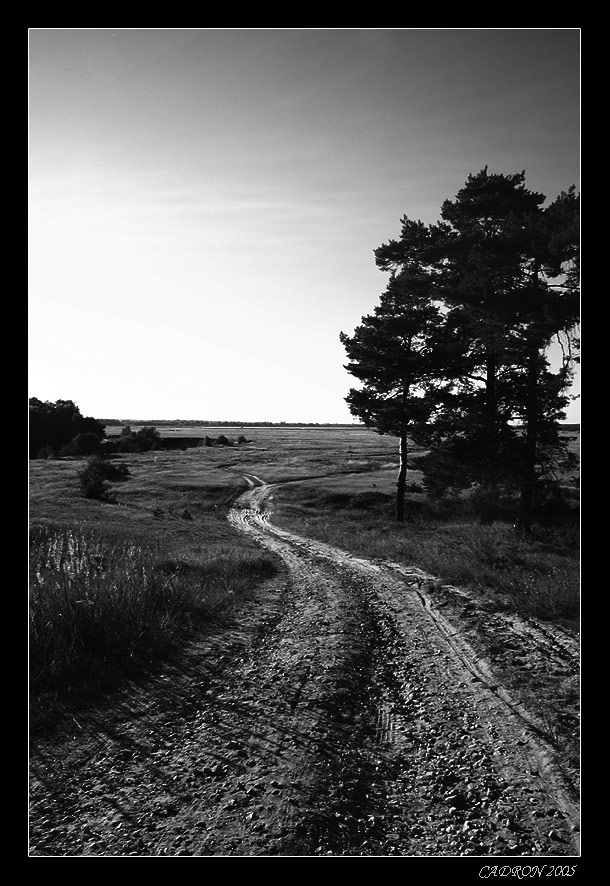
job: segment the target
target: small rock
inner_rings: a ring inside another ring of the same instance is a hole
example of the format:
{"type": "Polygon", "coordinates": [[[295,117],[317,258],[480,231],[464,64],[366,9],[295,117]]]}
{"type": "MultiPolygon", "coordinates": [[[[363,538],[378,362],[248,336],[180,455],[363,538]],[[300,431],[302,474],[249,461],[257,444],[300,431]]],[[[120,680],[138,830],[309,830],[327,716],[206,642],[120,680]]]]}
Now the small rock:
{"type": "Polygon", "coordinates": [[[446,797],[446,802],[457,809],[463,809],[467,808],[468,803],[466,797],[462,793],[456,792],[446,797]]]}
{"type": "Polygon", "coordinates": [[[551,839],[561,842],[563,842],[563,839],[559,833],[559,832],[554,829],[551,829],[548,833],[548,837],[551,839]]]}

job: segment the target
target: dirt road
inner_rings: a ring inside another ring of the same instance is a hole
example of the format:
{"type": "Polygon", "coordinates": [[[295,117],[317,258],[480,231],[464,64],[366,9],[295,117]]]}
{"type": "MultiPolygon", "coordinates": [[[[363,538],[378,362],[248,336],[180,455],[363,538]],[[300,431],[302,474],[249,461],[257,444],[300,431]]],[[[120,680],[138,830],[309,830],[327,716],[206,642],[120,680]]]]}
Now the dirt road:
{"type": "MultiPolygon", "coordinates": [[[[556,751],[532,716],[495,682],[490,667],[476,656],[453,621],[446,619],[427,594],[427,576],[415,569],[368,561],[274,527],[265,508],[274,490],[252,474],[249,488],[230,511],[229,521],[283,559],[285,574],[264,587],[235,627],[194,644],[181,662],[105,709],[84,717],[62,741],[40,742],[32,749],[31,855],[172,856],[578,856],[578,826],[574,775],[560,768],[556,751]]],[[[550,641],[556,655],[570,657],[575,651],[550,641]]]]}

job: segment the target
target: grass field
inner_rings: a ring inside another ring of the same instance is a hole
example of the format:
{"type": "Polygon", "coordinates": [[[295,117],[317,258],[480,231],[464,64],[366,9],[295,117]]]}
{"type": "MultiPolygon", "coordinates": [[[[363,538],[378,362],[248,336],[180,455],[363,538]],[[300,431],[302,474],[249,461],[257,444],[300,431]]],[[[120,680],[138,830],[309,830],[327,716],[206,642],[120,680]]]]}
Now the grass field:
{"type": "MultiPolygon", "coordinates": [[[[528,539],[516,535],[507,523],[481,527],[462,502],[453,502],[443,509],[425,502],[415,449],[408,477],[408,499],[423,509],[410,524],[393,522],[393,504],[398,463],[397,441],[360,428],[314,427],[189,428],[160,428],[162,435],[247,437],[249,443],[230,447],[209,447],[119,455],[113,460],[128,467],[128,478],[112,484],[115,504],[83,498],[77,477],[85,462],[75,458],[30,461],[30,543],[31,693],[34,717],[44,719],[54,707],[106,689],[169,653],[194,632],[239,614],[240,601],[277,568],[272,558],[231,527],[225,517],[230,504],[247,485],[242,474],[251,472],[267,482],[281,484],[272,492],[273,521],[360,554],[417,565],[446,582],[468,586],[487,596],[495,606],[577,626],[579,607],[579,542],[576,528],[540,531],[528,539]]],[[[570,444],[577,451],[578,434],[571,431],[570,444]]]]}

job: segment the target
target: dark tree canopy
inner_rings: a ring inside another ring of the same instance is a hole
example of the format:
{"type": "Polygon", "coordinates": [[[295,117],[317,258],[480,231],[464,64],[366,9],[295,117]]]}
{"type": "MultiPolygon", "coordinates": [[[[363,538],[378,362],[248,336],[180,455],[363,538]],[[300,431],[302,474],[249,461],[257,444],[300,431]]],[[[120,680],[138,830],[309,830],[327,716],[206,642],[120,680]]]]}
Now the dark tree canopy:
{"type": "Polygon", "coordinates": [[[36,398],[29,398],[29,458],[37,458],[40,452],[59,454],[63,446],[67,446],[78,437],[90,444],[93,437],[100,441],[105,437],[105,426],[92,417],[83,417],[78,407],[70,400],[47,401],[43,402],[36,398]],[[87,435],[84,439],[81,435],[87,435]]]}

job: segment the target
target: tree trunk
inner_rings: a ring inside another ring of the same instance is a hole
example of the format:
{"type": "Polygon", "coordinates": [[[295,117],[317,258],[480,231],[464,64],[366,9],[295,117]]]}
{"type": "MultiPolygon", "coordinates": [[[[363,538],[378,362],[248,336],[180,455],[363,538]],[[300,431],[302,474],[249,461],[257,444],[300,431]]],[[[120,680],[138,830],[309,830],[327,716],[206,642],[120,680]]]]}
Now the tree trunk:
{"type": "Polygon", "coordinates": [[[496,378],[496,359],[495,354],[487,354],[486,362],[485,398],[487,417],[491,428],[495,428],[497,407],[496,378]]]}
{"type": "Polygon", "coordinates": [[[397,481],[396,516],[396,521],[400,522],[404,522],[405,512],[405,499],[407,468],[407,434],[406,430],[402,430],[400,434],[399,452],[400,454],[400,466],[397,481]]]}
{"type": "Polygon", "coordinates": [[[483,447],[479,467],[479,478],[486,489],[491,500],[495,501],[499,478],[502,473],[502,466],[500,462],[500,447],[497,380],[498,372],[498,356],[492,348],[496,348],[495,344],[488,346],[485,362],[485,390],[482,434],[481,443],[483,447]]]}
{"type": "MultiPolygon", "coordinates": [[[[533,498],[536,482],[536,466],[538,443],[539,401],[539,349],[534,336],[529,341],[527,361],[525,428],[525,454],[519,513],[517,528],[527,533],[531,532],[533,498]]],[[[533,294],[539,296],[539,262],[535,260],[532,274],[533,294]]],[[[534,308],[539,307],[537,297],[534,302],[534,308]]]]}
{"type": "Polygon", "coordinates": [[[537,400],[538,368],[538,353],[537,349],[530,353],[528,364],[526,422],[525,437],[525,456],[517,528],[527,533],[531,531],[533,497],[536,480],[536,465],[538,438],[538,405],[537,400]]]}

